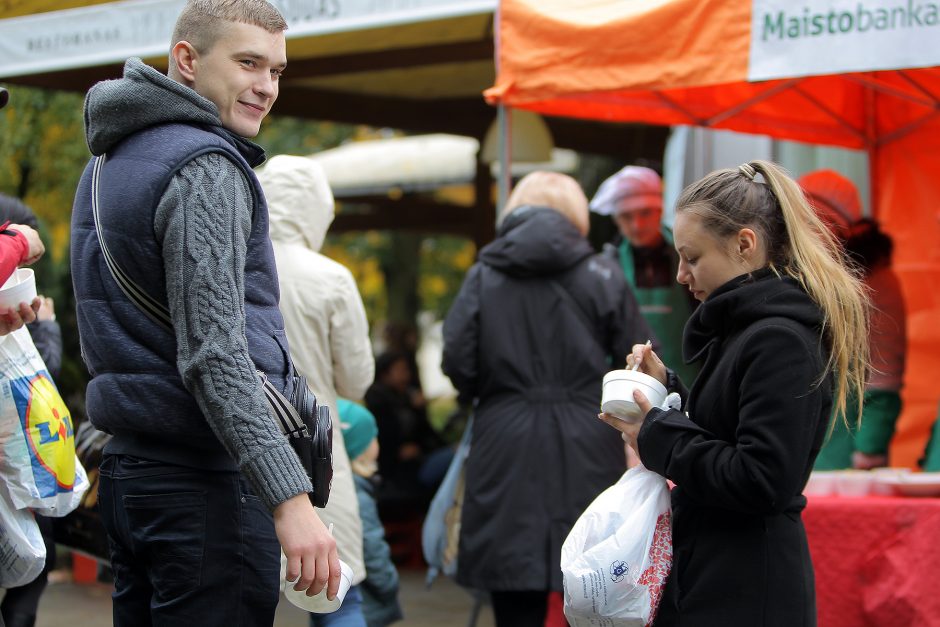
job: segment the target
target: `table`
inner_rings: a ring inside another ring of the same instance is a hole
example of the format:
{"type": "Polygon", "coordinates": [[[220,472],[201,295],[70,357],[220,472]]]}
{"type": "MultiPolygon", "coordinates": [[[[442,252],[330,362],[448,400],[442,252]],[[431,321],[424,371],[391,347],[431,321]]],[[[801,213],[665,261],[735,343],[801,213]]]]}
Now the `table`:
{"type": "Polygon", "coordinates": [[[815,571],[819,627],[940,627],[940,498],[808,496],[808,505],[803,515],[815,571]]]}

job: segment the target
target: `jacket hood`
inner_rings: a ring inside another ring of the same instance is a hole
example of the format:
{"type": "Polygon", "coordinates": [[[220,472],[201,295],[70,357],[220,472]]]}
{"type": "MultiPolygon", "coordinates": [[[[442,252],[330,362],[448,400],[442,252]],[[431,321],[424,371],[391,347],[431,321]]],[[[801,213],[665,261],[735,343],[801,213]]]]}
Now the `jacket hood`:
{"type": "Polygon", "coordinates": [[[257,173],[267,201],[270,219],[270,236],[273,241],[288,243],[299,243],[316,252],[321,248],[328,229],[334,218],[335,207],[334,200],[324,171],[318,163],[307,157],[279,155],[272,158],[257,173]]]}
{"type": "Polygon", "coordinates": [[[718,289],[696,309],[686,325],[683,340],[683,358],[688,362],[696,360],[709,343],[717,339],[718,341],[758,320],[771,317],[787,318],[811,328],[820,328],[823,323],[823,312],[797,281],[790,277],[779,277],[768,268],[734,278],[718,289]]]}
{"type": "Polygon", "coordinates": [[[130,58],[125,62],[123,78],[99,82],[89,90],[84,103],[84,119],[87,143],[93,155],[105,154],[118,143],[130,135],[149,127],[169,123],[181,123],[212,127],[232,141],[250,164],[257,165],[264,160],[263,150],[255,144],[223,128],[216,105],[188,87],[173,80],[136,58],[130,58]]]}
{"type": "Polygon", "coordinates": [[[496,239],[481,250],[480,261],[512,276],[523,278],[556,274],[573,266],[594,252],[587,240],[564,215],[548,207],[522,206],[514,210],[504,221],[500,227],[496,239]]]}

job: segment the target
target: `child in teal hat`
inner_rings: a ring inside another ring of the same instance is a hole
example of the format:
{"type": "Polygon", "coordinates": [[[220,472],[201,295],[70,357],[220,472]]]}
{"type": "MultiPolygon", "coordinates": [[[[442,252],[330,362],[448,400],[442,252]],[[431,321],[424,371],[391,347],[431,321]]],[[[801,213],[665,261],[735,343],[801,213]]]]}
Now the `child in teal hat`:
{"type": "Polygon", "coordinates": [[[363,555],[367,574],[365,580],[360,584],[363,600],[362,608],[368,627],[381,627],[402,619],[403,615],[398,600],[399,579],[397,571],[390,557],[390,548],[385,540],[383,527],[378,515],[373,478],[378,468],[378,429],[374,415],[364,406],[342,398],[336,401],[340,425],[347,453],[350,461],[358,499],[363,536],[363,555]]]}

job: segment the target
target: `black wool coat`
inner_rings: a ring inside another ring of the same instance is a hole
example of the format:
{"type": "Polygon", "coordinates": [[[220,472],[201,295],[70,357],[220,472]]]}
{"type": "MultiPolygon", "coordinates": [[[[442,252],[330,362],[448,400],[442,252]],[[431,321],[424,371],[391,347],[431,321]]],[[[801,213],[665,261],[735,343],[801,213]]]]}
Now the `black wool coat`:
{"type": "Polygon", "coordinates": [[[477,400],[471,448],[467,462],[457,578],[460,585],[487,590],[561,590],[560,547],[579,515],[598,494],[616,481],[626,468],[624,444],[618,433],[598,419],[603,374],[613,367],[620,369],[633,343],[646,342],[650,333],[619,267],[594,253],[588,243],[565,217],[550,208],[517,208],[502,225],[496,240],[481,250],[479,261],[471,268],[445,321],[443,368],[465,400],[477,400]]]}
{"type": "Polygon", "coordinates": [[[686,405],[688,416],[677,411],[650,410],[638,436],[639,454],[646,467],[674,481],[673,500],[674,561],[655,626],[799,627],[816,625],[813,569],[801,516],[807,500],[801,494],[825,436],[832,403],[831,378],[824,374],[828,351],[821,335],[822,312],[795,280],[764,270],[737,278],[717,290],[695,312],[685,328],[683,354],[702,363],[702,368],[690,391],[686,405]]]}

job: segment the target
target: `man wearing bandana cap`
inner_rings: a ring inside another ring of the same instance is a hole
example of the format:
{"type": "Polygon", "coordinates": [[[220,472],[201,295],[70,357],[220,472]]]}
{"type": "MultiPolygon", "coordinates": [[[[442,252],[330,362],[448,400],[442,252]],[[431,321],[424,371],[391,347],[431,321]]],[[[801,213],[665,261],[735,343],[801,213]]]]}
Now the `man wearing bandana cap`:
{"type": "Polygon", "coordinates": [[[669,364],[686,384],[690,385],[698,370],[696,366],[685,364],[681,352],[681,341],[685,323],[697,304],[690,292],[677,283],[678,255],[674,249],[671,234],[662,224],[662,182],[660,176],[650,168],[638,166],[626,166],[603,182],[589,205],[591,210],[602,215],[611,215],[619,230],[619,235],[612,243],[605,246],[605,253],[619,263],[634,292],[642,313],[661,344],[660,355],[665,363],[669,364]]]}

